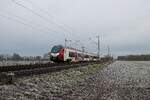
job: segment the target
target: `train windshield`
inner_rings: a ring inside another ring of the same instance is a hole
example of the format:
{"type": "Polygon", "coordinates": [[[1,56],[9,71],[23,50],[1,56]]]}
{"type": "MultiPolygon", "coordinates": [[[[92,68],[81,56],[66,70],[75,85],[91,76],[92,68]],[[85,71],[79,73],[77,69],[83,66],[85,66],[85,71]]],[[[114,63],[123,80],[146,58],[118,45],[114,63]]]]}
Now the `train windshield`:
{"type": "Polygon", "coordinates": [[[51,53],[57,53],[63,48],[60,44],[59,46],[54,46],[51,51],[51,53]]]}

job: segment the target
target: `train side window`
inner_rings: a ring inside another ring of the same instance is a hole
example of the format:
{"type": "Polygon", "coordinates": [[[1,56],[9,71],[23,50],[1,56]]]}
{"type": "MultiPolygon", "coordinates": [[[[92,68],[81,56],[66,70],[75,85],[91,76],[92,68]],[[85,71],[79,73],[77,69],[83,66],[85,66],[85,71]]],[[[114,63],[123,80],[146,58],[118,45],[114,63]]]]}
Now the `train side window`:
{"type": "Polygon", "coordinates": [[[69,52],[69,57],[75,57],[75,56],[74,52],[69,52]]]}
{"type": "Polygon", "coordinates": [[[71,57],[71,52],[69,52],[69,57],[71,57]]]}

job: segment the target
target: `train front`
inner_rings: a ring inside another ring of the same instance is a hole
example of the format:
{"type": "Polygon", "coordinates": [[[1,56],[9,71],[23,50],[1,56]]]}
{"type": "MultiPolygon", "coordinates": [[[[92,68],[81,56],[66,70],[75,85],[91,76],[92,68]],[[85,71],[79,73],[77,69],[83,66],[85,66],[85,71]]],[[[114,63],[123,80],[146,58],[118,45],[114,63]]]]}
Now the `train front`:
{"type": "Polygon", "coordinates": [[[57,46],[52,47],[50,55],[50,60],[55,62],[59,62],[64,61],[64,47],[60,45],[55,45],[57,46]]]}

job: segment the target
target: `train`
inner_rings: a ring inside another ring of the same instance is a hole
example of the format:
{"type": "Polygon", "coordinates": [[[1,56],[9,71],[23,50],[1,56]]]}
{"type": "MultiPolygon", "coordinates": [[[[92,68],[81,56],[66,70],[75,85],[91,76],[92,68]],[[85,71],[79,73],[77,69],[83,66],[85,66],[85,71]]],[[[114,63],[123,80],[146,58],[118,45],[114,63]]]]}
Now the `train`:
{"type": "Polygon", "coordinates": [[[65,47],[61,45],[56,45],[52,47],[50,54],[50,60],[54,62],[72,62],[87,61],[94,61],[98,60],[98,56],[96,54],[92,53],[85,52],[80,50],[78,50],[74,48],[69,47],[65,47]]]}

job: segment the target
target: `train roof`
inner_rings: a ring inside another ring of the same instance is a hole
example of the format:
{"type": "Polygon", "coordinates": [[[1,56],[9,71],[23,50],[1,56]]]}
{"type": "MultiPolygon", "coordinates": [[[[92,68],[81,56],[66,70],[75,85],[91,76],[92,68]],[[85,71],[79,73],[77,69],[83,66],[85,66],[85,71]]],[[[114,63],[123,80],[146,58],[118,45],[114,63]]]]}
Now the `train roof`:
{"type": "MultiPolygon", "coordinates": [[[[83,52],[84,51],[80,50],[70,47],[65,47],[62,45],[56,45],[54,46],[59,46],[63,48],[74,50],[78,51],[76,52],[78,53],[82,53],[83,55],[83,52]]],[[[93,56],[98,57],[97,54],[86,52],[84,52],[85,55],[93,56]]]]}

